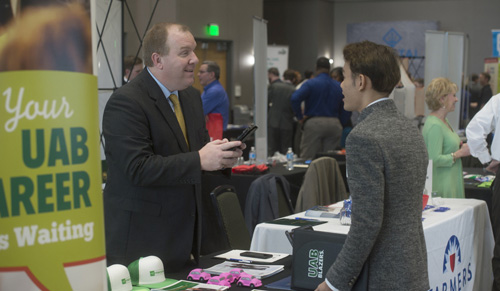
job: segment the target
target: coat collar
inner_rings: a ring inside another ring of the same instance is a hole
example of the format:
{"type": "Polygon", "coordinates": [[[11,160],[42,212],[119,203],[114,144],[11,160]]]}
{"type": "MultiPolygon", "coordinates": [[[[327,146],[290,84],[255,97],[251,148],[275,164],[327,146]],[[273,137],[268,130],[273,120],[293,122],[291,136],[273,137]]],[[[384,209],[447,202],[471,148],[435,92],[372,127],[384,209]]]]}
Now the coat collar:
{"type": "Polygon", "coordinates": [[[397,109],[393,100],[392,99],[388,99],[373,104],[369,106],[368,106],[362,110],[358,119],[358,123],[365,119],[367,117],[374,112],[379,111],[392,110],[396,110],[397,112],[397,109]]]}
{"type": "MultiPolygon", "coordinates": [[[[183,134],[176,117],[174,112],[167,99],[160,87],[153,78],[147,70],[143,70],[137,78],[143,81],[143,85],[149,97],[154,101],[156,106],[165,119],[168,125],[175,135],[178,143],[183,152],[188,152],[189,148],[184,138],[183,134]]],[[[189,128],[188,123],[188,119],[186,113],[184,102],[186,97],[183,91],[178,91],[180,104],[183,112],[184,118],[186,125],[187,134],[189,142],[191,143],[189,128]]]]}

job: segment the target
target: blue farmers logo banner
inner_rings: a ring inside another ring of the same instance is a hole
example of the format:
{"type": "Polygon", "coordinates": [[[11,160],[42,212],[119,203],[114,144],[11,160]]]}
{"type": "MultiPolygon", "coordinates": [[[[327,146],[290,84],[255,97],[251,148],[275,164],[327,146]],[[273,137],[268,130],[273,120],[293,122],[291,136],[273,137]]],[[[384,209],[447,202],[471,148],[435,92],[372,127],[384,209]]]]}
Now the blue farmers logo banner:
{"type": "MultiPolygon", "coordinates": [[[[446,276],[450,279],[442,283],[442,290],[460,290],[465,288],[472,279],[471,263],[462,264],[462,254],[459,240],[456,235],[452,235],[446,245],[443,261],[443,274],[450,275],[452,276],[446,276]]],[[[435,291],[439,290],[437,287],[435,291]]]]}
{"type": "Polygon", "coordinates": [[[493,255],[494,241],[487,205],[484,201],[472,199],[444,199],[446,207],[450,208],[445,212],[436,212],[431,209],[424,211],[424,219],[423,223],[427,253],[427,261],[430,291],[455,291],[490,290],[493,282],[491,260],[493,255]]]}
{"type": "Polygon", "coordinates": [[[446,247],[443,262],[443,273],[445,273],[449,272],[453,273],[456,265],[458,266],[462,261],[462,257],[460,248],[460,244],[458,238],[454,235],[453,235],[448,242],[448,243],[446,247]]]}
{"type": "MultiPolygon", "coordinates": [[[[432,276],[436,276],[434,267],[433,269],[431,263],[429,266],[429,275],[431,279],[431,287],[430,291],[466,290],[472,290],[474,281],[473,271],[475,273],[475,267],[470,256],[467,260],[462,253],[462,251],[459,238],[455,235],[451,235],[445,246],[442,258],[442,275],[437,276],[440,279],[436,281],[432,276]]],[[[430,262],[435,260],[427,258],[430,262]]]]}

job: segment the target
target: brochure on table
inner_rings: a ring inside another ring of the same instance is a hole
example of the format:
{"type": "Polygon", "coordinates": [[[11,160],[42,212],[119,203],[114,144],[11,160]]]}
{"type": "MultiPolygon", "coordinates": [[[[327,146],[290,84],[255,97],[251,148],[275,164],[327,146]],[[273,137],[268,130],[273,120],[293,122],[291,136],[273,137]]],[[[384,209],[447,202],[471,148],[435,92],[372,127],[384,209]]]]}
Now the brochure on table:
{"type": "Polygon", "coordinates": [[[313,217],[334,218],[340,218],[340,212],[342,208],[342,205],[332,204],[333,205],[324,206],[318,205],[314,206],[306,211],[304,215],[308,217],[313,217]]]}
{"type": "Polygon", "coordinates": [[[210,274],[214,275],[218,275],[225,272],[228,272],[235,268],[240,268],[244,270],[244,272],[254,276],[259,279],[265,278],[278,273],[284,269],[284,265],[264,265],[235,262],[227,261],[216,265],[209,268],[204,269],[204,271],[210,274]]]}
{"type": "Polygon", "coordinates": [[[265,263],[272,263],[289,256],[289,254],[281,253],[261,252],[257,252],[259,253],[268,254],[272,255],[272,257],[267,259],[250,257],[246,256],[241,256],[240,254],[248,250],[241,250],[235,249],[237,250],[232,250],[222,254],[215,256],[215,258],[219,258],[228,260],[233,261],[252,262],[265,263]]]}

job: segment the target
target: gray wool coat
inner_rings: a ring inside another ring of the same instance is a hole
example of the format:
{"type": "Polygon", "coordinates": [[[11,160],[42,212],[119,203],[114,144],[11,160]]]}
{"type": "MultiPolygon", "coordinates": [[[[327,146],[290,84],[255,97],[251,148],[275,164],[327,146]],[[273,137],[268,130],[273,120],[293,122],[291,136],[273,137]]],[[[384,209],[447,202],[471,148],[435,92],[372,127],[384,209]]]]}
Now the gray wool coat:
{"type": "Polygon", "coordinates": [[[422,195],[425,182],[428,159],[427,151],[422,135],[412,123],[398,112],[393,100],[384,100],[368,106],[361,112],[358,125],[349,133],[346,143],[348,181],[352,198],[352,223],[344,246],[334,263],[329,270],[326,277],[331,284],[340,290],[350,290],[362,268],[365,261],[369,261],[369,290],[429,290],[426,247],[422,224],[422,195]]]}

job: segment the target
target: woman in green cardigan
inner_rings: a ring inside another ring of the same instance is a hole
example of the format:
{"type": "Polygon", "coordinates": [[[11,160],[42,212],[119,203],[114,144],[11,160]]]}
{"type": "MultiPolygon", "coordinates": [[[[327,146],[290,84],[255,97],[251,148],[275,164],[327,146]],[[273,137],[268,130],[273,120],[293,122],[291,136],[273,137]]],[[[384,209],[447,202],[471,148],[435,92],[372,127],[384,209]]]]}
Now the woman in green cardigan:
{"type": "Polygon", "coordinates": [[[428,150],[429,158],[433,162],[432,173],[432,192],[437,192],[437,196],[445,198],[464,198],[464,189],[461,157],[470,156],[469,146],[466,143],[462,144],[459,137],[454,131],[446,118],[447,114],[455,110],[455,104],[458,100],[456,96],[457,88],[456,84],[445,78],[436,78],[431,81],[426,90],[425,95],[425,100],[431,112],[427,118],[423,130],[423,136],[428,150]]]}

